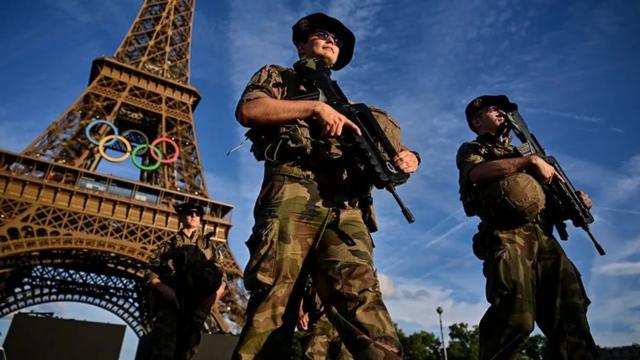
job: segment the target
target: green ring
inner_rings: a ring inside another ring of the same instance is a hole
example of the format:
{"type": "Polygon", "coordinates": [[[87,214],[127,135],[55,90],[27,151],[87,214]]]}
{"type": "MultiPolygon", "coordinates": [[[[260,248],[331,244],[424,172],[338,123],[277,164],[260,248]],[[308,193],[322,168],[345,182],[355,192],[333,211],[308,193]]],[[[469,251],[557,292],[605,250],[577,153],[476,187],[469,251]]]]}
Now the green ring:
{"type": "Polygon", "coordinates": [[[136,167],[144,171],[152,171],[157,169],[160,167],[162,158],[162,153],[160,149],[153,145],[147,144],[138,144],[134,149],[131,154],[131,160],[136,167]],[[151,148],[152,151],[158,156],[158,160],[155,164],[146,166],[141,164],[136,158],[138,152],[147,147],[151,148]]]}

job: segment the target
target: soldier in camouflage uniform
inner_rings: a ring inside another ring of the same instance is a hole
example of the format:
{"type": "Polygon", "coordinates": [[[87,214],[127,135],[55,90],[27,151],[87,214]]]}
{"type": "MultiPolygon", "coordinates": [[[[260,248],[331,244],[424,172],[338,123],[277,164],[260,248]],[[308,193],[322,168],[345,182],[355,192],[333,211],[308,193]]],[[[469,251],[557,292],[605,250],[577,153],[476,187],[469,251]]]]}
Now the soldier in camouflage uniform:
{"type": "MultiPolygon", "coordinates": [[[[375,219],[371,206],[371,186],[360,165],[349,160],[337,138],[345,131],[361,132],[355,124],[324,102],[313,100],[290,100],[307,91],[293,69],[270,64],[259,70],[249,82],[238,104],[236,115],[241,124],[250,128],[249,136],[253,142],[252,150],[257,159],[265,161],[265,173],[262,187],[254,208],[255,224],[247,244],[251,257],[245,269],[244,284],[251,293],[245,323],[233,359],[288,359],[302,291],[307,274],[311,275],[326,312],[350,352],[358,359],[400,359],[402,351],[392,321],[383,302],[373,264],[373,243],[370,232],[375,230],[375,219]]],[[[293,41],[301,58],[317,58],[334,70],[342,69],[351,60],[356,36],[338,20],[317,12],[301,19],[293,26],[293,41]]],[[[393,160],[398,169],[407,173],[414,172],[419,164],[417,155],[401,146],[398,125],[383,111],[374,109],[373,113],[400,153],[393,160]]]]}
{"type": "Polygon", "coordinates": [[[327,359],[342,360],[351,360],[353,359],[341,340],[337,331],[324,313],[323,306],[311,279],[309,278],[306,285],[300,306],[298,321],[298,327],[300,330],[309,331],[309,338],[304,353],[304,359],[309,360],[323,360],[327,359]]]}
{"type": "Polygon", "coordinates": [[[194,356],[201,339],[201,333],[204,329],[204,323],[213,305],[222,295],[225,288],[224,273],[217,261],[217,254],[209,238],[202,236],[200,229],[203,208],[197,204],[183,203],[176,208],[182,228],[172,237],[161,243],[154,249],[150,258],[150,266],[147,275],[148,283],[152,290],[152,327],[147,339],[145,359],[160,360],[187,360],[194,356]]]}
{"type": "MultiPolygon", "coordinates": [[[[469,127],[479,136],[473,141],[465,143],[459,148],[456,161],[460,174],[459,178],[461,199],[468,216],[477,215],[481,220],[479,231],[473,238],[473,251],[483,262],[483,272],[487,280],[486,295],[490,306],[480,322],[480,360],[499,359],[514,359],[536,322],[549,341],[553,359],[593,359],[597,357],[596,346],[590,332],[586,314],[589,302],[580,275],[552,234],[552,225],[545,221],[545,195],[541,184],[547,184],[560,178],[553,167],[537,156],[520,157],[504,132],[504,113],[516,110],[518,106],[505,97],[484,95],[471,101],[465,111],[469,127]]],[[[591,207],[591,199],[584,193],[579,194],[587,207],[591,207]]]]}

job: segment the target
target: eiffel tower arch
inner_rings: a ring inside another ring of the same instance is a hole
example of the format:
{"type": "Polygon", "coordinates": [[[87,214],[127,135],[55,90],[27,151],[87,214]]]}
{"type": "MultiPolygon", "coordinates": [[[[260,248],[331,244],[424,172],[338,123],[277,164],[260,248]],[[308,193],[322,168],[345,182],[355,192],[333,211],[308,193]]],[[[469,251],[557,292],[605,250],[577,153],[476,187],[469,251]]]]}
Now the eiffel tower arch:
{"type": "Polygon", "coordinates": [[[205,208],[203,231],[212,235],[228,278],[228,291],[208,319],[209,328],[216,332],[228,332],[231,325],[243,325],[246,294],[240,284],[242,273],[227,244],[232,206],[210,198],[195,133],[193,113],[201,98],[198,90],[189,83],[189,63],[195,0],[145,0],[132,26],[113,56],[96,58],[92,63],[88,85],[80,95],[54,122],[20,153],[0,149],[0,317],[26,307],[49,302],[70,301],[95,305],[118,315],[139,337],[147,333],[150,318],[146,298],[147,289],[143,276],[150,252],[157,244],[171,236],[179,227],[174,205],[186,201],[198,203],[205,208]],[[126,163],[139,174],[135,180],[105,174],[99,170],[106,161],[126,163]]]}

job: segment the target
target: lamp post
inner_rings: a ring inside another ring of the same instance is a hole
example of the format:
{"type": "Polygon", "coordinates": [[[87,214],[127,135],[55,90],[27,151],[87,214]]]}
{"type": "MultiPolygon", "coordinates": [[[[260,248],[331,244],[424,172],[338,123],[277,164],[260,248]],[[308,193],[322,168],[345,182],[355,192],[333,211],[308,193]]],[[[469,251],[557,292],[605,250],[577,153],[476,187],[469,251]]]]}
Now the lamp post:
{"type": "Polygon", "coordinates": [[[440,328],[441,338],[442,346],[442,350],[444,358],[444,360],[448,360],[447,357],[446,346],[443,333],[442,316],[443,310],[439,305],[436,310],[439,316],[440,328]]]}

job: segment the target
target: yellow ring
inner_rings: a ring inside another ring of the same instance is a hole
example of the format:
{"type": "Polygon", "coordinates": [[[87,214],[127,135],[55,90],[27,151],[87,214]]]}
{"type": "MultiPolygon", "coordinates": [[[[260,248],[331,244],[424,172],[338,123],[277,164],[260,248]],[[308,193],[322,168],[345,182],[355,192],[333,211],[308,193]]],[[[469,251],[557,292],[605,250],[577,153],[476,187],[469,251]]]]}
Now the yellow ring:
{"type": "Polygon", "coordinates": [[[131,150],[131,145],[125,137],[118,135],[116,140],[120,140],[125,146],[127,150],[123,156],[116,158],[108,156],[105,151],[105,143],[117,136],[113,135],[107,135],[100,140],[98,148],[100,155],[106,160],[111,162],[115,162],[115,163],[124,161],[130,156],[131,150]]]}

